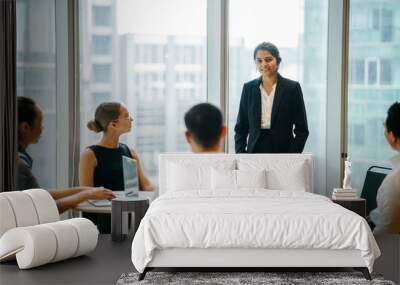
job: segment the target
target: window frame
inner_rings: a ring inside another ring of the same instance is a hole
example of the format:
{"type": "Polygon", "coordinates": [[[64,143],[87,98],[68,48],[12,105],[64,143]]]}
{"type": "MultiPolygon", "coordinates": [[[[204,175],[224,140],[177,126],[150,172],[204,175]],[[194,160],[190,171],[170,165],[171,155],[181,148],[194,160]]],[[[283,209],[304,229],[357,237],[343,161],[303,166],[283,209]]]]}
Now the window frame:
{"type": "MultiPolygon", "coordinates": [[[[328,24],[327,67],[327,99],[326,104],[330,106],[326,111],[326,122],[327,131],[326,144],[325,183],[325,194],[329,195],[332,189],[339,186],[343,175],[344,158],[347,154],[347,117],[348,59],[349,0],[340,0],[338,1],[329,1],[328,14],[328,24]]],[[[224,117],[224,123],[228,124],[229,88],[229,65],[229,30],[229,10],[229,0],[207,0],[207,87],[207,101],[220,107],[224,117]]],[[[63,146],[59,148],[60,154],[60,165],[67,166],[68,171],[68,179],[59,177],[63,181],[76,182],[77,178],[76,171],[79,159],[79,118],[74,118],[73,124],[78,131],[73,134],[62,132],[63,146]]],[[[68,30],[70,44],[64,54],[68,54],[69,70],[77,70],[79,55],[78,49],[79,33],[78,0],[73,0],[63,6],[68,5],[68,30]]],[[[79,75],[69,73],[67,86],[61,87],[65,89],[62,94],[69,94],[68,104],[63,104],[63,108],[60,112],[60,116],[67,117],[71,120],[71,115],[79,117],[79,75]]],[[[224,140],[224,152],[228,151],[228,140],[224,140]]],[[[61,33],[58,33],[57,42],[62,43],[61,33]]],[[[57,44],[57,55],[63,56],[58,53],[61,44],[57,44]]],[[[63,22],[56,19],[58,25],[63,22]]],[[[66,120],[62,120],[64,125],[66,120]]]]}

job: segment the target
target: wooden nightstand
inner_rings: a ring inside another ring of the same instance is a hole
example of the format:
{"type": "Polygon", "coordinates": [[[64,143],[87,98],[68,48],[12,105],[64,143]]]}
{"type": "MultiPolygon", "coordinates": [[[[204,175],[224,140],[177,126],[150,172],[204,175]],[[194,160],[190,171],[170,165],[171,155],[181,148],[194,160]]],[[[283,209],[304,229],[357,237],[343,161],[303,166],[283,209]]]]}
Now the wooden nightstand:
{"type": "Polygon", "coordinates": [[[338,204],[345,208],[350,210],[358,214],[364,218],[366,218],[366,200],[361,198],[356,198],[358,199],[332,199],[333,202],[338,204]]]}

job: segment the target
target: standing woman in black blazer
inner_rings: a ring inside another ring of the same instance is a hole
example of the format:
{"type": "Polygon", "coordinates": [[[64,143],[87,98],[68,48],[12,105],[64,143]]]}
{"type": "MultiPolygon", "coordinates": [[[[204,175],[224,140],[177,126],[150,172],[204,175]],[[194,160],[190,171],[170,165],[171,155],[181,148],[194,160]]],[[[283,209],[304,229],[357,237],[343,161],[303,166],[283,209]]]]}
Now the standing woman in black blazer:
{"type": "Polygon", "coordinates": [[[301,88],[299,83],[282,77],[278,72],[279,65],[281,61],[278,48],[273,43],[263,42],[256,47],[254,51],[254,58],[257,69],[262,76],[244,84],[241,96],[239,111],[235,128],[235,147],[236,153],[302,153],[309,133],[308,129],[306,112],[301,88]]]}

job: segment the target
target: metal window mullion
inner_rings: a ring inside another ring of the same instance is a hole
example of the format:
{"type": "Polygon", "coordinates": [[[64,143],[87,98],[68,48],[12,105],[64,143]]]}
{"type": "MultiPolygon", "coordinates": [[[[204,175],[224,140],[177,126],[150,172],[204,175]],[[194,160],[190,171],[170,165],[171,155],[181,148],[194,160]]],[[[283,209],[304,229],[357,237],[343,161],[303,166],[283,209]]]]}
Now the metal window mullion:
{"type": "Polygon", "coordinates": [[[342,131],[341,139],[341,151],[340,176],[340,180],[342,180],[344,175],[344,162],[348,155],[348,98],[349,58],[349,41],[350,7],[350,0],[343,0],[343,9],[342,44],[342,89],[341,93],[342,97],[341,112],[341,133],[342,131]]]}
{"type": "Polygon", "coordinates": [[[220,53],[221,61],[220,65],[221,67],[220,74],[221,72],[220,101],[220,106],[223,116],[225,124],[227,128],[227,134],[224,140],[223,145],[223,150],[225,153],[229,152],[229,135],[228,131],[229,129],[228,125],[229,121],[229,62],[229,0],[222,0],[221,7],[222,5],[221,14],[221,44],[220,53]]]}
{"type": "MultiPolygon", "coordinates": [[[[228,28],[229,23],[228,20],[229,0],[208,0],[207,3],[207,101],[217,106],[221,109],[224,119],[226,126],[228,122],[228,92],[229,88],[228,75],[229,51],[228,28]]],[[[223,143],[223,148],[226,153],[228,149],[228,139],[226,138],[223,143]]]]}
{"type": "Polygon", "coordinates": [[[326,112],[326,195],[329,195],[334,187],[340,187],[343,176],[344,157],[347,153],[347,119],[348,65],[348,40],[349,18],[349,0],[342,0],[338,1],[328,1],[328,40],[327,63],[327,95],[326,112]]]}
{"type": "Polygon", "coordinates": [[[69,70],[68,68],[69,104],[69,114],[70,134],[68,142],[69,142],[69,156],[70,162],[68,171],[69,173],[69,186],[79,185],[79,175],[80,141],[80,91],[79,52],[79,0],[68,0],[68,62],[69,70]]]}
{"type": "Polygon", "coordinates": [[[68,171],[66,171],[69,167],[68,141],[69,134],[69,127],[68,120],[69,116],[68,109],[68,52],[68,40],[65,36],[67,29],[68,16],[66,12],[67,10],[67,0],[59,1],[55,1],[55,30],[56,76],[56,101],[56,132],[55,136],[56,150],[56,188],[61,189],[68,186],[68,171]]]}

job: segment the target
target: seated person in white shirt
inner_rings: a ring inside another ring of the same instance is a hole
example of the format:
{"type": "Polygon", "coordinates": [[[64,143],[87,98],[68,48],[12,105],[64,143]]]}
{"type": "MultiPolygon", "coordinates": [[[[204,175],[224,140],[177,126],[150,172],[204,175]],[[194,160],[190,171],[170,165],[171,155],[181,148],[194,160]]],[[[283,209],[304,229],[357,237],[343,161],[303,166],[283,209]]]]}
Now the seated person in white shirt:
{"type": "Polygon", "coordinates": [[[374,234],[400,234],[400,103],[396,101],[388,110],[387,117],[385,123],[385,136],[388,144],[398,153],[390,159],[394,169],[386,176],[377,192],[377,208],[370,212],[370,220],[375,224],[374,234]]]}
{"type": "Polygon", "coordinates": [[[201,103],[194,106],[188,111],[186,113],[184,117],[185,124],[187,129],[185,133],[186,140],[190,144],[191,148],[194,153],[216,153],[221,152],[221,143],[227,132],[226,128],[223,124],[223,119],[221,111],[213,105],[208,103],[201,103]]]}

